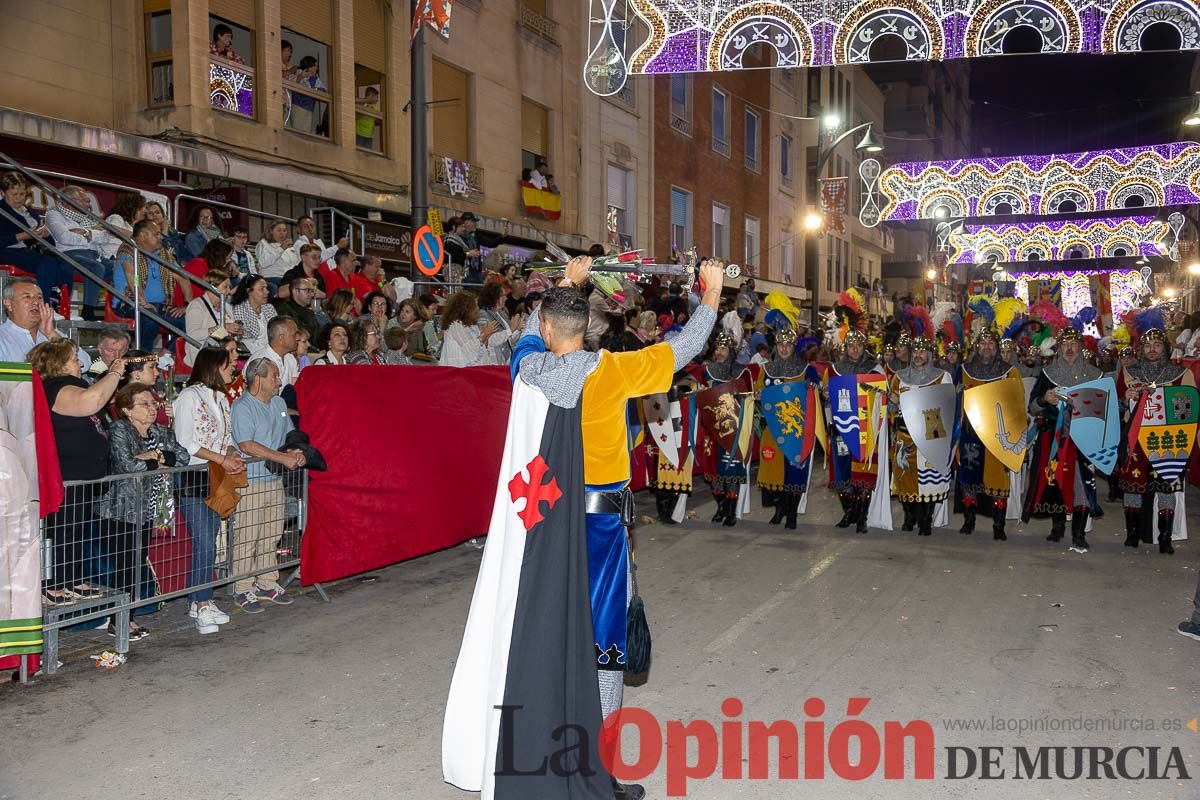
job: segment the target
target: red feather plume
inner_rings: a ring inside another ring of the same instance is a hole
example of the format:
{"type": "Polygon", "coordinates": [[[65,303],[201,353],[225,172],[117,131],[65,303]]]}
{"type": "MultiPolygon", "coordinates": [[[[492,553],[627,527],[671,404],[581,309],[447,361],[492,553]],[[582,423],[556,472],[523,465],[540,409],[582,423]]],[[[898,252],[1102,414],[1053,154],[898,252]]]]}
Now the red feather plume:
{"type": "Polygon", "coordinates": [[[1061,330],[1069,325],[1070,321],[1056,304],[1048,300],[1043,300],[1034,304],[1029,310],[1028,315],[1029,319],[1039,321],[1050,327],[1054,335],[1058,334],[1061,330]]]}

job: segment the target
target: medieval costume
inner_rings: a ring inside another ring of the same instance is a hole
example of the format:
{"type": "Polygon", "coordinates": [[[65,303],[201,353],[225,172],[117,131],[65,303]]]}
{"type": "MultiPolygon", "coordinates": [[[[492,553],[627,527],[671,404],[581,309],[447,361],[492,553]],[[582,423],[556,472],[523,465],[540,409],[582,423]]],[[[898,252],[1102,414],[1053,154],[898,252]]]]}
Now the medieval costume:
{"type": "MultiPolygon", "coordinates": [[[[1126,441],[1127,447],[1119,472],[1119,484],[1122,491],[1126,525],[1125,545],[1137,549],[1140,542],[1151,543],[1154,539],[1154,511],[1156,494],[1166,495],[1163,506],[1158,512],[1158,541],[1160,554],[1173,554],[1172,538],[1175,512],[1171,495],[1183,489],[1183,475],[1172,481],[1163,480],[1151,466],[1142,444],[1137,441],[1126,441]]],[[[1159,322],[1153,327],[1146,325],[1139,338],[1138,358],[1134,363],[1119,370],[1117,384],[1118,393],[1129,411],[1129,420],[1121,439],[1127,440],[1127,430],[1143,412],[1142,406],[1149,391],[1165,386],[1196,385],[1193,373],[1186,368],[1167,361],[1166,336],[1159,322]]]]}
{"type": "MultiPolygon", "coordinates": [[[[795,529],[802,497],[808,486],[812,461],[812,452],[802,463],[796,464],[784,454],[767,424],[763,424],[760,441],[758,483],[764,494],[766,504],[776,509],[769,523],[774,525],[784,521],[786,529],[795,529]]],[[[795,350],[796,333],[790,328],[784,328],[776,336],[776,354],[774,359],[765,365],[761,382],[764,387],[797,381],[802,388],[806,382],[819,384],[819,376],[815,368],[807,367],[795,350]]]]}
{"type": "MultiPolygon", "coordinates": [[[[855,459],[850,449],[834,426],[830,433],[832,437],[831,480],[830,485],[838,494],[844,513],[836,527],[844,528],[855,524],[857,533],[866,533],[867,528],[866,519],[872,491],[878,479],[878,452],[859,460],[855,459]]],[[[830,379],[835,376],[848,376],[884,372],[875,365],[875,359],[865,349],[865,335],[855,329],[846,333],[841,357],[832,363],[824,378],[823,394],[828,402],[830,379]],[[856,357],[851,355],[851,349],[856,350],[856,357]]]]}
{"type": "MultiPolygon", "coordinates": [[[[889,412],[893,418],[893,442],[890,452],[892,460],[892,492],[900,501],[904,510],[904,523],[901,530],[911,531],[915,524],[919,535],[930,536],[935,505],[946,498],[949,492],[951,475],[947,464],[934,465],[928,461],[916,446],[899,407],[899,396],[911,390],[941,384],[951,384],[951,379],[946,371],[932,364],[933,342],[919,335],[912,339],[910,366],[899,371],[889,379],[889,412]],[[924,363],[918,367],[916,353],[924,353],[924,363]]],[[[953,431],[939,430],[941,437],[949,438],[953,431]]]]}
{"type": "Polygon", "coordinates": [[[911,336],[908,332],[903,332],[897,339],[894,351],[895,355],[890,361],[886,361],[885,364],[889,376],[903,369],[907,368],[911,356],[910,352],[911,336]]]}
{"type": "Polygon", "coordinates": [[[1038,431],[1032,458],[1032,478],[1025,498],[1022,520],[1027,521],[1032,517],[1051,517],[1052,525],[1047,541],[1058,542],[1064,537],[1067,513],[1071,514],[1072,551],[1085,552],[1089,549],[1085,535],[1090,506],[1085,489],[1085,481],[1094,478],[1094,468],[1077,449],[1069,434],[1069,427],[1060,424],[1060,413],[1069,413],[1050,391],[1057,389],[1065,389],[1102,377],[1101,371],[1087,361],[1082,351],[1075,351],[1072,358],[1062,352],[1064,344],[1069,341],[1080,342],[1082,337],[1076,328],[1068,327],[1058,334],[1059,353],[1041,372],[1031,393],[1029,407],[1038,431]]]}
{"type": "MultiPolygon", "coordinates": [[[[963,496],[964,523],[959,533],[968,534],[973,533],[981,495],[992,499],[993,536],[995,540],[1006,540],[1006,519],[1007,500],[1011,492],[1011,480],[1008,468],[986,447],[964,413],[961,418],[961,433],[958,463],[958,483],[963,496]]],[[[997,354],[984,355],[980,351],[980,344],[986,340],[998,345],[998,336],[991,328],[982,330],[976,338],[973,357],[963,365],[963,386],[965,390],[1006,378],[1014,368],[997,354]]]]}
{"type": "Polygon", "coordinates": [[[1042,361],[1041,352],[1039,348],[1035,346],[1030,346],[1025,351],[1022,359],[1017,365],[1017,369],[1021,378],[1038,378],[1042,370],[1042,361]]]}
{"type": "MultiPolygon", "coordinates": [[[[687,372],[682,370],[675,375],[673,386],[664,398],[669,405],[668,416],[678,440],[673,455],[663,442],[655,441],[653,468],[650,486],[655,496],[658,519],[665,524],[675,524],[681,520],[683,495],[690,495],[693,485],[695,427],[696,421],[695,392],[697,385],[687,372]]],[[[649,408],[646,417],[650,419],[649,408]]]]}
{"type": "MultiPolygon", "coordinates": [[[[747,465],[738,452],[739,431],[734,431],[732,447],[723,446],[718,440],[717,431],[706,430],[706,446],[713,449],[712,457],[705,460],[705,477],[710,484],[717,508],[711,522],[720,522],[727,526],[734,526],[738,518],[738,505],[741,489],[747,482],[747,465]]],[[[723,329],[715,338],[713,357],[705,366],[705,375],[710,388],[738,382],[725,397],[733,398],[729,403],[725,423],[740,426],[743,399],[735,396],[751,389],[746,366],[737,363],[734,358],[735,338],[723,329]]]]}

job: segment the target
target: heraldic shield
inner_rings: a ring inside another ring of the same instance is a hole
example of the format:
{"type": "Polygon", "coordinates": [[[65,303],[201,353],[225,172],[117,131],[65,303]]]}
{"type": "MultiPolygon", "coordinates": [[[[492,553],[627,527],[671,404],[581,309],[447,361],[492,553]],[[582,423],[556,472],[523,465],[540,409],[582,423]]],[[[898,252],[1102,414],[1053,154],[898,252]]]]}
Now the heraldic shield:
{"type": "Polygon", "coordinates": [[[1103,474],[1111,474],[1116,464],[1121,432],[1116,387],[1112,377],[1106,377],[1059,390],[1067,399],[1070,411],[1070,437],[1082,455],[1103,474]]]}
{"type": "Polygon", "coordinates": [[[866,373],[857,375],[831,376],[829,382],[829,399],[834,427],[855,461],[862,461],[865,455],[871,453],[873,448],[874,428],[869,412],[871,408],[869,390],[860,387],[863,383],[877,385],[883,392],[885,377],[877,373],[866,373]]]}
{"type": "Polygon", "coordinates": [[[910,388],[900,393],[899,398],[900,411],[910,435],[917,449],[927,462],[940,473],[948,473],[952,454],[952,439],[956,406],[956,390],[952,383],[940,383],[923,387],[910,388]]]}
{"type": "Polygon", "coordinates": [[[744,373],[737,379],[721,383],[697,394],[700,418],[703,425],[723,450],[729,453],[736,453],[738,444],[738,440],[743,414],[744,397],[738,395],[750,391],[748,373],[744,373]]]}
{"type": "Polygon", "coordinates": [[[815,399],[815,390],[803,380],[766,386],[762,389],[760,399],[763,416],[774,439],[789,463],[800,466],[812,452],[816,427],[815,416],[819,411],[819,405],[815,399]]]}
{"type": "Polygon", "coordinates": [[[1029,424],[1023,381],[1013,369],[1006,377],[967,389],[964,393],[964,411],[975,432],[988,451],[1010,470],[1017,471],[1021,469],[1027,446],[1026,432],[1029,424]]]}
{"type": "Polygon", "coordinates": [[[1195,387],[1187,386],[1167,386],[1153,389],[1145,397],[1138,438],[1150,465],[1162,480],[1174,482],[1185,468],[1192,448],[1200,419],[1200,394],[1195,387]]]}
{"type": "Polygon", "coordinates": [[[669,464],[677,468],[680,462],[679,455],[681,449],[682,417],[679,402],[670,400],[668,393],[658,393],[642,398],[643,409],[651,439],[669,464]]]}

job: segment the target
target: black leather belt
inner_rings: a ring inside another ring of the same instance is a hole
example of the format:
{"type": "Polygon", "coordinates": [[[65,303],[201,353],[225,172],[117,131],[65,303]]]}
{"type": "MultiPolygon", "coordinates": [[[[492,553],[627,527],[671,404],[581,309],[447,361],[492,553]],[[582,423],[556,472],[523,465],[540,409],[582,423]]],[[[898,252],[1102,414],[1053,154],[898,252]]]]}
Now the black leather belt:
{"type": "Polygon", "coordinates": [[[592,514],[620,514],[622,524],[627,526],[632,524],[634,507],[633,495],[630,489],[626,487],[619,491],[585,491],[585,513],[592,514]]]}

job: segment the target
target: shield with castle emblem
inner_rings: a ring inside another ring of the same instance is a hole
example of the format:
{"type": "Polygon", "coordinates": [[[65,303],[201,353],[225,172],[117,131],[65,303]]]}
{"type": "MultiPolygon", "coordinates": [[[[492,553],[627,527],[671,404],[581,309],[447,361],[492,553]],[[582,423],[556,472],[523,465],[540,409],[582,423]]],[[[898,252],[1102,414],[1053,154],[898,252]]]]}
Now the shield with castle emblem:
{"type": "Polygon", "coordinates": [[[952,454],[956,392],[952,383],[947,382],[921,387],[909,388],[899,393],[900,411],[909,434],[922,457],[939,473],[948,473],[952,454]]]}
{"type": "Polygon", "coordinates": [[[766,386],[761,390],[760,401],[764,419],[778,447],[788,461],[794,465],[801,465],[812,453],[816,426],[815,417],[819,407],[813,387],[803,381],[795,381],[766,386]]]}
{"type": "Polygon", "coordinates": [[[1144,399],[1137,437],[1151,467],[1163,481],[1174,482],[1185,468],[1193,445],[1200,417],[1200,394],[1194,386],[1164,386],[1150,390],[1144,399]]]}
{"type": "Polygon", "coordinates": [[[875,432],[870,409],[882,405],[870,403],[869,389],[862,386],[878,386],[880,391],[886,391],[884,375],[875,372],[855,375],[831,376],[829,382],[829,400],[833,423],[839,437],[855,461],[863,461],[864,455],[872,453],[875,432]]]}
{"type": "Polygon", "coordinates": [[[1057,390],[1067,397],[1070,413],[1070,437],[1082,455],[1104,474],[1111,474],[1116,464],[1120,439],[1120,427],[1118,405],[1115,383],[1110,376],[1067,388],[1057,390]]]}

